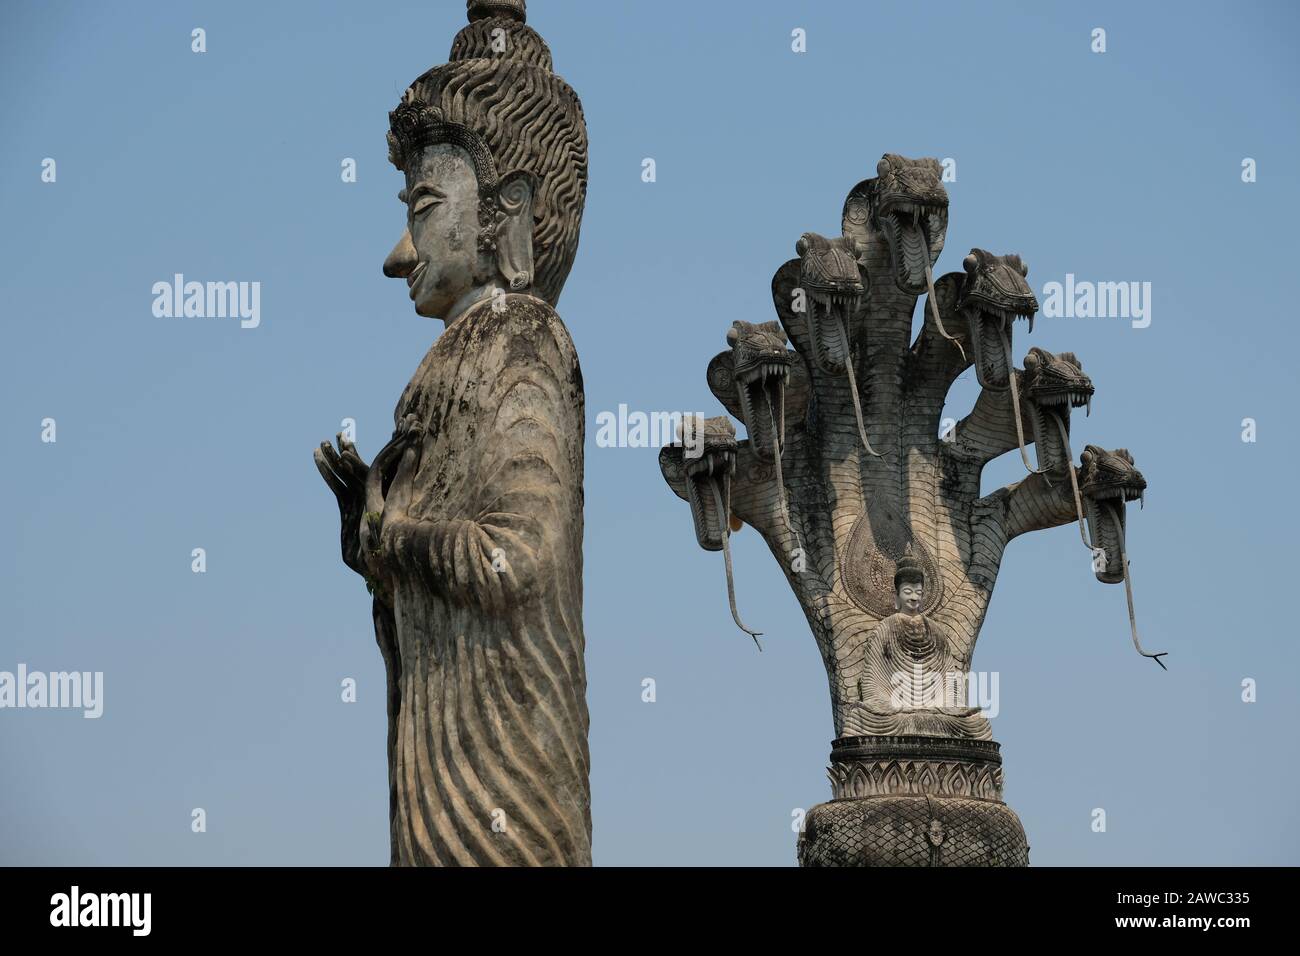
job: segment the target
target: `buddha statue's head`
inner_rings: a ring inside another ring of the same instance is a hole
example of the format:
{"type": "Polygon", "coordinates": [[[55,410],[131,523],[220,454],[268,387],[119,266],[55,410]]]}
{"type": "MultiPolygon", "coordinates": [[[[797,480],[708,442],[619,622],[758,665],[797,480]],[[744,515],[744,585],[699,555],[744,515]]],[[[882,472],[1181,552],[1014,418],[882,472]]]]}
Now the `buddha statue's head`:
{"type": "Polygon", "coordinates": [[[527,25],[524,0],[468,0],[469,23],[455,38],[448,63],[431,69],[413,82],[390,117],[389,158],[407,179],[399,197],[406,208],[406,228],[384,264],[385,275],[406,279],[417,314],[453,321],[469,305],[496,292],[529,292],[555,306],[576,253],[587,184],[587,142],[584,116],[577,96],[552,70],[551,55],[543,39],[527,25]]]}
{"type": "Polygon", "coordinates": [[[921,563],[911,556],[910,551],[897,561],[894,578],[895,606],[897,610],[910,616],[920,615],[924,602],[925,575],[921,563]]]}

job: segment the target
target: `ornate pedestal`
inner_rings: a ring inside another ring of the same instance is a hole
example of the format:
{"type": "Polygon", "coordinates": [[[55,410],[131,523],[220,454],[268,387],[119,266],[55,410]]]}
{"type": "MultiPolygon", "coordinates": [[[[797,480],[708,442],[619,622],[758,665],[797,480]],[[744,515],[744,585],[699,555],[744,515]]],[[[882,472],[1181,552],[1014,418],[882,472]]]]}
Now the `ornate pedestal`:
{"type": "Polygon", "coordinates": [[[800,866],[1027,866],[1029,846],[1017,816],[1002,800],[1001,750],[995,741],[913,736],[847,737],[833,741],[829,773],[834,799],[810,809],[797,845],[800,866]]]}

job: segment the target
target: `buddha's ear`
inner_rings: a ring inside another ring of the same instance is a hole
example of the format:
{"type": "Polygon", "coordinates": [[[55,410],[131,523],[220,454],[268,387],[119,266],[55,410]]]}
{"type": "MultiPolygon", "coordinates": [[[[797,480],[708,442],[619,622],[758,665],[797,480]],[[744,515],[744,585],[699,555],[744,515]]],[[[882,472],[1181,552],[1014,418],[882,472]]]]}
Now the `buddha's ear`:
{"type": "Polygon", "coordinates": [[[497,263],[512,292],[523,291],[532,285],[534,277],[533,230],[533,206],[539,180],[528,171],[516,171],[506,175],[500,180],[497,191],[498,221],[496,227],[497,263]]]}

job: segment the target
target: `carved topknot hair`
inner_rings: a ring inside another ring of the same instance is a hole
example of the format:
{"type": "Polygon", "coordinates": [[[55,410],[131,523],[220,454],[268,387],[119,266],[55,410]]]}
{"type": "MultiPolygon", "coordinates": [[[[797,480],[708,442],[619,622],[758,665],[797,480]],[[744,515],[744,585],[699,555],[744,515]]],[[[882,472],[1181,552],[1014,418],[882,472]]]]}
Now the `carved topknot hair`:
{"type": "Polygon", "coordinates": [[[454,39],[447,64],[432,68],[412,83],[398,108],[390,113],[389,158],[403,172],[424,147],[440,142],[453,142],[468,150],[480,179],[481,194],[496,187],[483,181],[488,157],[494,180],[516,171],[529,171],[539,184],[533,201],[534,293],[555,306],[576,254],[588,179],[588,150],[585,120],[579,98],[563,79],[553,73],[551,53],[541,36],[527,25],[525,0],[467,0],[468,23],[454,39]]]}
{"type": "Polygon", "coordinates": [[[467,0],[467,17],[472,22],[491,17],[500,17],[513,19],[521,23],[526,23],[526,0],[467,0]]]}
{"type": "Polygon", "coordinates": [[[912,555],[910,543],[905,553],[897,562],[894,577],[894,587],[896,592],[903,583],[919,583],[924,584],[925,574],[923,564],[912,555]]]}
{"type": "Polygon", "coordinates": [[[462,29],[455,38],[449,56],[450,61],[477,59],[512,59],[528,63],[548,72],[553,72],[553,62],[549,47],[538,33],[526,25],[526,12],[524,0],[468,0],[469,25],[462,29]]]}

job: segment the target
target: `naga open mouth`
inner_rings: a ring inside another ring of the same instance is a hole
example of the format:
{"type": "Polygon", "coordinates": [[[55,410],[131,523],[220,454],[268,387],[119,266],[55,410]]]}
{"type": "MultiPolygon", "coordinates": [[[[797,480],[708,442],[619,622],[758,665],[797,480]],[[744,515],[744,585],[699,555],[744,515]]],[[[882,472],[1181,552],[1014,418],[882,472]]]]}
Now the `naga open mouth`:
{"type": "Polygon", "coordinates": [[[890,250],[894,281],[900,290],[917,296],[927,290],[926,269],[934,264],[943,245],[943,236],[946,232],[947,206],[899,198],[893,199],[885,198],[876,211],[877,223],[884,235],[890,250]]]}
{"type": "Polygon", "coordinates": [[[843,237],[831,240],[814,233],[804,233],[796,244],[796,252],[800,257],[800,284],[806,296],[808,331],[813,344],[813,360],[820,369],[832,375],[846,375],[859,433],[866,452],[875,457],[883,457],[872,448],[867,436],[857,389],[848,331],[866,290],[851,240],[843,237]]]}
{"type": "Polygon", "coordinates": [[[1069,443],[1070,413],[1073,408],[1086,407],[1089,411],[1094,388],[1089,377],[1083,373],[1081,364],[1073,353],[1062,353],[1058,356],[1034,346],[1024,359],[1025,409],[1031,422],[1039,471],[1056,473],[1073,461],[1069,443]]]}
{"type": "Polygon", "coordinates": [[[785,391],[791,368],[788,352],[784,348],[770,353],[765,352],[735,370],[736,389],[753,452],[763,461],[770,462],[777,458],[784,443],[785,422],[784,417],[785,391]]]}
{"type": "Polygon", "coordinates": [[[962,263],[966,273],[959,300],[959,310],[966,320],[975,354],[973,359],[979,384],[984,388],[1001,389],[1009,387],[1013,362],[1011,351],[1014,321],[1026,319],[1031,333],[1038,302],[1026,282],[1027,267],[1017,255],[996,256],[979,249],[973,249],[962,263]]]}
{"type": "MultiPolygon", "coordinates": [[[[790,528],[782,475],[782,459],[785,443],[788,393],[791,380],[804,372],[803,366],[794,364],[794,353],[789,351],[787,334],[778,320],[756,324],[736,319],[725,335],[730,351],[719,354],[711,361],[708,372],[710,387],[731,413],[746,425],[748,432],[747,447],[758,461],[772,466],[778,509],[784,526],[790,528]]],[[[806,386],[806,373],[801,379],[806,386]]]]}
{"type": "Polygon", "coordinates": [[[1111,452],[1089,444],[1081,455],[1080,485],[1092,548],[1104,551],[1104,558],[1100,554],[1094,566],[1098,580],[1104,583],[1121,583],[1124,579],[1126,504],[1133,501],[1143,501],[1147,481],[1134,466],[1132,457],[1124,448],[1111,452]]]}
{"type": "Polygon", "coordinates": [[[905,293],[918,296],[927,289],[926,271],[934,266],[943,248],[948,220],[948,197],[942,181],[943,167],[936,158],[911,159],[887,152],[877,164],[875,178],[858,184],[845,202],[844,234],[863,241],[868,237],[862,228],[869,223],[876,233],[883,234],[889,250],[894,284],[905,293]]]}
{"type": "Polygon", "coordinates": [[[1037,465],[1040,472],[1056,472],[1070,460],[1067,448],[1070,418],[1068,412],[1068,407],[1056,408],[1039,405],[1031,401],[1027,407],[1033,433],[1037,465]]]}
{"type": "MultiPolygon", "coordinates": [[[[697,458],[685,457],[683,461],[686,477],[686,490],[698,543],[704,550],[717,551],[724,547],[728,529],[730,496],[730,481],[735,472],[737,444],[733,425],[723,416],[695,426],[704,428],[703,451],[697,458]]],[[[688,447],[701,437],[684,435],[688,447]]]]}
{"type": "Polygon", "coordinates": [[[861,293],[849,293],[812,289],[805,289],[807,294],[809,331],[814,347],[814,361],[824,371],[837,375],[844,374],[849,364],[850,354],[847,332],[848,318],[855,313],[861,301],[861,293]]]}
{"type": "Polygon", "coordinates": [[[856,314],[866,290],[855,254],[849,242],[843,238],[829,239],[815,233],[804,233],[796,244],[796,252],[800,259],[800,286],[805,294],[809,333],[813,344],[813,360],[822,370],[835,375],[843,374],[850,362],[848,331],[851,319],[856,314]]]}
{"type": "Polygon", "coordinates": [[[985,300],[975,300],[966,304],[962,310],[968,324],[978,382],[984,388],[1003,389],[1008,387],[1010,370],[1013,363],[1011,348],[1014,320],[1028,319],[1031,332],[1034,309],[1006,308],[985,300]]]}
{"type": "Polygon", "coordinates": [[[734,427],[725,415],[701,421],[697,418],[690,419],[694,434],[687,434],[687,422],[683,421],[682,442],[684,450],[699,442],[700,454],[693,458],[683,456],[685,495],[689,503],[699,545],[706,550],[723,551],[729,604],[733,619],[739,628],[751,636],[761,651],[760,633],[746,626],[740,618],[736,606],[733,569],[729,543],[731,527],[730,501],[731,481],[736,469],[737,447],[734,427]]]}

